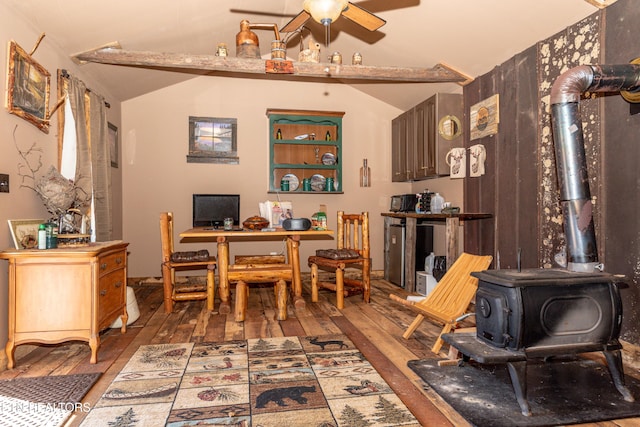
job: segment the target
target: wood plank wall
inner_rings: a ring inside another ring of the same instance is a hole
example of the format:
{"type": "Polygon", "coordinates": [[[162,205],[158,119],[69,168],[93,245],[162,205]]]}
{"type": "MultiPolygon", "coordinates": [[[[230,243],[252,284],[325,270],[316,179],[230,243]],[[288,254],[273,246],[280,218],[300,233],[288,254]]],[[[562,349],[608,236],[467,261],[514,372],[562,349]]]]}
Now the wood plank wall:
{"type": "MultiPolygon", "coordinates": [[[[465,209],[470,212],[488,212],[494,215],[494,221],[476,221],[465,224],[465,248],[468,252],[494,254],[494,268],[499,258],[500,268],[516,268],[518,249],[521,249],[522,268],[559,267],[565,252],[565,243],[552,136],[549,97],[552,84],[560,74],[578,65],[605,63],[626,63],[640,56],[640,48],[637,43],[640,13],[636,0],[618,0],[617,2],[520,53],[464,87],[465,135],[470,135],[469,111],[471,106],[497,93],[500,100],[500,120],[498,134],[465,142],[466,148],[481,142],[487,149],[486,174],[479,178],[465,177],[465,209]]],[[[605,271],[628,276],[630,287],[623,291],[624,313],[622,339],[637,345],[640,341],[640,291],[640,113],[640,106],[627,103],[618,94],[585,94],[580,104],[591,193],[594,204],[595,225],[600,261],[605,264],[605,271]]]]}

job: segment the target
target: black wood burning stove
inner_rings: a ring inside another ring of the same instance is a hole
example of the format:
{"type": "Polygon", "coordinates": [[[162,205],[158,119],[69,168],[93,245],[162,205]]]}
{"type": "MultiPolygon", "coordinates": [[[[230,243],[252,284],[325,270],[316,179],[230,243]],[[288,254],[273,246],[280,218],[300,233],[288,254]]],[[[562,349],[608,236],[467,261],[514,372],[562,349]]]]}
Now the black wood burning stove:
{"type": "Polygon", "coordinates": [[[532,415],[526,397],[526,365],[528,359],[597,351],[604,352],[614,385],[626,401],[635,401],[625,385],[619,339],[622,316],[622,304],[619,291],[624,283],[621,277],[601,272],[597,250],[582,127],[578,105],[581,93],[587,90],[593,92],[640,91],[640,66],[633,64],[607,66],[603,65],[580,66],[566,72],[557,79],[551,90],[551,107],[556,160],[568,257],[567,269],[496,270],[473,273],[479,280],[476,298],[476,334],[445,334],[442,338],[466,356],[481,363],[505,363],[508,367],[515,393],[522,412],[525,416],[532,415]]]}

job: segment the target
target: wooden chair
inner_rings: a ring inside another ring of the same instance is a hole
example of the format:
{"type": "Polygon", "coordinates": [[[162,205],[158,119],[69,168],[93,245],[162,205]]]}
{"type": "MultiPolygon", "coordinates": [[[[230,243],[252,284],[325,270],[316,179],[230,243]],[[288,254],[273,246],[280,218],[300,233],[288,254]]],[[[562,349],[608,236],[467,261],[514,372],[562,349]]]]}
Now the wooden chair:
{"type": "Polygon", "coordinates": [[[244,321],[248,307],[249,283],[275,283],[274,288],[277,312],[276,317],[277,320],[287,320],[287,282],[292,282],[293,276],[293,270],[291,265],[286,263],[283,255],[253,255],[243,256],[239,255],[235,257],[235,264],[229,266],[227,275],[229,283],[236,283],[234,318],[236,322],[244,321]]]}
{"type": "Polygon", "coordinates": [[[188,261],[172,261],[172,254],[174,254],[173,235],[173,214],[170,212],[162,212],[160,215],[160,224],[162,255],[162,271],[164,290],[164,297],[165,313],[172,313],[174,301],[197,300],[207,299],[207,309],[211,311],[214,307],[215,278],[216,258],[210,255],[206,260],[188,261]],[[206,287],[199,285],[191,285],[187,284],[183,285],[176,283],[176,270],[197,270],[207,269],[206,287]]]}
{"type": "Polygon", "coordinates": [[[336,305],[338,309],[344,309],[344,298],[357,293],[362,293],[364,301],[368,303],[370,299],[370,275],[371,265],[369,239],[369,230],[368,211],[360,214],[346,214],[339,210],[337,221],[337,252],[349,250],[357,257],[346,259],[335,259],[317,255],[308,257],[308,264],[311,268],[312,302],[318,302],[318,287],[326,288],[336,292],[336,305]],[[335,282],[319,281],[318,270],[335,272],[335,282]],[[355,269],[361,269],[360,279],[344,278],[345,269],[355,269]]]}
{"type": "Polygon", "coordinates": [[[426,317],[444,326],[432,348],[433,353],[438,354],[443,344],[442,334],[449,333],[454,329],[459,317],[466,313],[469,305],[475,295],[478,285],[478,279],[471,276],[471,272],[486,270],[492,262],[492,256],[480,256],[462,253],[424,300],[417,302],[411,302],[392,294],[390,298],[407,306],[418,313],[415,319],[403,334],[404,339],[408,339],[419,326],[426,317]]]}

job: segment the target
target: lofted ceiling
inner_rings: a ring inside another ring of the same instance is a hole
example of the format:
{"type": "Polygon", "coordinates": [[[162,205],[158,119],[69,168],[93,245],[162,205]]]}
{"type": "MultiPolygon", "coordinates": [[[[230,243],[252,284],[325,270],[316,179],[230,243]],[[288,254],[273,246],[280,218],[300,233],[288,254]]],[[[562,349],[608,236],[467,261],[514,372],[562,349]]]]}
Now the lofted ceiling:
{"type": "MultiPolygon", "coordinates": [[[[615,0],[370,0],[354,2],[388,22],[376,32],[369,32],[346,18],[338,19],[331,27],[331,46],[322,46],[321,55],[324,61],[334,51],[339,51],[348,64],[354,52],[361,52],[364,65],[430,68],[442,63],[465,75],[475,77],[483,74],[539,41],[547,38],[597,11],[599,2],[607,5],[615,0]]],[[[254,23],[277,24],[280,29],[301,10],[303,0],[237,0],[224,2],[211,0],[44,0],[2,0],[12,9],[23,15],[37,33],[45,33],[47,41],[58,46],[63,53],[70,56],[116,42],[125,50],[198,54],[214,54],[218,43],[227,43],[230,57],[235,55],[235,39],[242,18],[254,23]]],[[[89,63],[81,66],[84,74],[101,83],[120,102],[193,77],[198,74],[137,67],[89,63]]],[[[405,110],[437,92],[460,92],[460,85],[455,83],[349,83],[354,87],[398,108],[405,110]]],[[[269,58],[273,31],[256,29],[263,58],[269,58]]],[[[324,44],[323,27],[311,20],[306,24],[315,40],[324,44]]],[[[300,49],[299,37],[292,37],[287,47],[287,57],[296,60],[300,49]]],[[[16,40],[28,51],[36,41],[16,40]]],[[[257,78],[249,75],[242,78],[257,78]]]]}

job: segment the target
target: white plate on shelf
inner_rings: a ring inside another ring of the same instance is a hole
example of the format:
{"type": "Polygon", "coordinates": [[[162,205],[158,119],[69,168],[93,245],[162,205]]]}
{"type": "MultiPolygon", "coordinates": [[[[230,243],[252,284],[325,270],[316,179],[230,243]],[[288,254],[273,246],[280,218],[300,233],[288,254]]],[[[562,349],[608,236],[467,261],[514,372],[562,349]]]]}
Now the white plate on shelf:
{"type": "Polygon", "coordinates": [[[334,154],[327,152],[322,155],[321,160],[324,165],[334,165],[336,164],[336,160],[334,154]]]}
{"type": "Polygon", "coordinates": [[[296,191],[299,187],[299,180],[298,178],[295,174],[289,173],[285,175],[284,174],[283,179],[288,181],[289,183],[289,191],[296,191]]]}
{"type": "Polygon", "coordinates": [[[323,191],[325,190],[326,180],[324,176],[320,174],[313,174],[310,179],[311,183],[311,187],[313,191],[323,191]]]}

